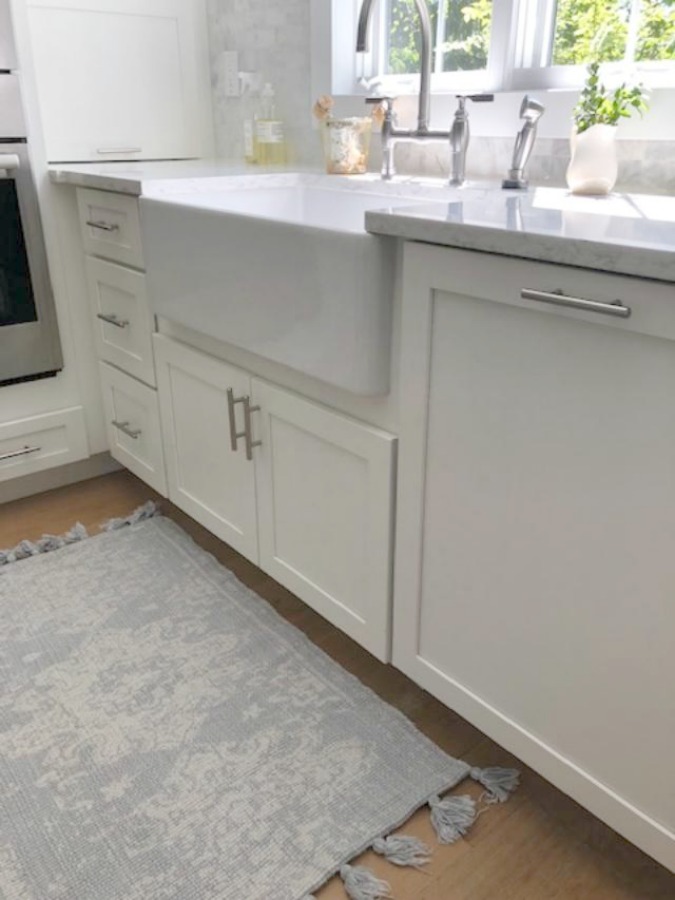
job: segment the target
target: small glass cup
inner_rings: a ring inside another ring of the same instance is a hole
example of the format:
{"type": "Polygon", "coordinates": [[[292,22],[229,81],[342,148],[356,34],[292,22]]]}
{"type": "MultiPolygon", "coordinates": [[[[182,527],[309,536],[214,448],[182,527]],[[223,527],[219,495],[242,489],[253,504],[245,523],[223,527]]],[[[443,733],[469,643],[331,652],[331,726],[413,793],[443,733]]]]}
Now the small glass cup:
{"type": "Polygon", "coordinates": [[[350,117],[348,118],[328,118],[322,124],[322,134],[325,163],[327,173],[344,175],[363,174],[367,171],[368,158],[372,128],[372,117],[350,117]]]}

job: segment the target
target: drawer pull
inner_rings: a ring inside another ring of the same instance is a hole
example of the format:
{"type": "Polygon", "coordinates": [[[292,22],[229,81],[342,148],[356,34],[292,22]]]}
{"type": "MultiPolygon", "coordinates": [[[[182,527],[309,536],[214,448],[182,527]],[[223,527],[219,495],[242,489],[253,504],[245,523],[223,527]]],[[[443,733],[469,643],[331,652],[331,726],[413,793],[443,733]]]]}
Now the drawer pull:
{"type": "Polygon", "coordinates": [[[247,398],[242,397],[235,399],[233,389],[228,388],[227,393],[229,421],[231,442],[231,447],[232,451],[236,452],[238,448],[238,439],[247,437],[246,431],[241,432],[237,432],[236,427],[236,422],[235,405],[240,403],[245,404],[247,398]]]}
{"type": "Polygon", "coordinates": [[[24,456],[38,452],[42,449],[39,447],[32,447],[26,446],[21,449],[0,454],[0,461],[3,461],[24,456]]]}
{"type": "Polygon", "coordinates": [[[130,153],[134,153],[134,154],[142,152],[142,148],[132,147],[123,147],[119,148],[100,148],[96,150],[96,153],[100,155],[126,154],[130,153]]]}
{"type": "Polygon", "coordinates": [[[122,329],[128,327],[130,323],[126,320],[118,318],[115,314],[109,314],[97,313],[97,318],[105,322],[114,326],[122,329]]]}
{"type": "Polygon", "coordinates": [[[119,225],[114,223],[108,223],[104,221],[99,221],[87,220],[86,224],[91,227],[105,232],[114,232],[119,231],[119,225]]]}
{"type": "Polygon", "coordinates": [[[631,308],[623,305],[618,300],[614,303],[607,303],[569,296],[560,291],[549,292],[527,289],[521,289],[521,299],[535,301],[617,317],[628,318],[631,314],[631,308]]]}
{"type": "Polygon", "coordinates": [[[135,440],[141,435],[142,431],[141,429],[132,429],[130,426],[128,421],[120,422],[114,419],[111,424],[125,435],[135,440]]]}
{"type": "Polygon", "coordinates": [[[263,441],[259,440],[255,441],[252,438],[252,425],[251,414],[260,410],[260,406],[251,406],[250,399],[248,396],[243,399],[244,405],[245,433],[244,431],[246,446],[246,454],[247,460],[252,461],[253,457],[252,451],[254,447],[261,446],[263,441]]]}

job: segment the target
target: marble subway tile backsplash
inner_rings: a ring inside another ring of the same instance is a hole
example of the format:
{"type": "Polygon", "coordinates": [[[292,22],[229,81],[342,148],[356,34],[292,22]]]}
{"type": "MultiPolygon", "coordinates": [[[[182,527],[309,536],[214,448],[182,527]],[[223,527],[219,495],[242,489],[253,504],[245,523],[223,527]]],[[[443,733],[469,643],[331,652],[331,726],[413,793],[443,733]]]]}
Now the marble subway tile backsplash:
{"type": "MultiPolygon", "coordinates": [[[[675,141],[657,141],[620,140],[616,143],[620,170],[616,189],[637,192],[675,194],[675,141]]],[[[514,139],[473,137],[467,155],[467,177],[471,179],[500,180],[506,175],[512,158],[514,139]]],[[[527,172],[531,182],[539,185],[563,186],[570,154],[568,140],[539,138],[527,167],[527,172]]],[[[442,144],[422,146],[410,144],[397,147],[397,170],[402,174],[421,174],[445,178],[450,168],[449,148],[442,144]]],[[[379,166],[379,156],[376,137],[371,161],[376,170],[379,166]]]]}
{"type": "Polygon", "coordinates": [[[243,125],[244,113],[242,100],[225,96],[221,56],[224,51],[235,50],[239,52],[239,67],[241,71],[259,72],[265,81],[274,84],[279,115],[284,119],[292,162],[310,163],[318,160],[318,136],[312,132],[310,116],[310,25],[308,0],[286,0],[282,3],[265,0],[208,0],[209,30],[212,70],[213,105],[218,156],[230,159],[244,159],[243,125]]]}

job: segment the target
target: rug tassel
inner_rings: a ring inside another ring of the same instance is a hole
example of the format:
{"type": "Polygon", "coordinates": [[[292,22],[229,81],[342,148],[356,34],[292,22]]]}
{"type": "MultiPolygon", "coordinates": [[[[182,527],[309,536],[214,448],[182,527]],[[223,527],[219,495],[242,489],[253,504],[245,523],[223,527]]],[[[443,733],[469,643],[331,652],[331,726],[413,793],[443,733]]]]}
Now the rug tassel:
{"type": "Polygon", "coordinates": [[[78,523],[63,536],[45,535],[36,542],[25,540],[12,549],[0,550],[0,566],[2,566],[34,556],[60,549],[64,546],[78,542],[88,537],[88,533],[82,524],[78,523]]]}
{"type": "Polygon", "coordinates": [[[411,867],[419,869],[430,861],[432,853],[431,848],[422,840],[414,836],[392,835],[388,837],[377,839],[373,844],[372,849],[392,864],[403,867],[411,867]]]}
{"type": "Polygon", "coordinates": [[[378,879],[369,869],[359,866],[344,865],[339,873],[344,885],[346,893],[351,900],[385,900],[392,896],[389,884],[385,881],[378,879]]]}
{"type": "Polygon", "coordinates": [[[432,797],[429,803],[431,811],[431,821],[441,844],[451,844],[466,834],[476,819],[476,806],[474,800],[468,796],[451,796],[441,799],[437,796],[432,797]]]}
{"type": "Polygon", "coordinates": [[[101,525],[101,530],[107,532],[115,531],[127,526],[136,524],[147,519],[152,518],[160,514],[159,506],[153,501],[148,501],[126,517],[120,518],[112,518],[101,525]]]}
{"type": "Polygon", "coordinates": [[[472,768],[469,773],[471,778],[483,786],[489,794],[488,801],[494,803],[502,803],[508,800],[511,794],[519,786],[520,773],[517,769],[497,767],[489,767],[487,768],[472,768]]]}

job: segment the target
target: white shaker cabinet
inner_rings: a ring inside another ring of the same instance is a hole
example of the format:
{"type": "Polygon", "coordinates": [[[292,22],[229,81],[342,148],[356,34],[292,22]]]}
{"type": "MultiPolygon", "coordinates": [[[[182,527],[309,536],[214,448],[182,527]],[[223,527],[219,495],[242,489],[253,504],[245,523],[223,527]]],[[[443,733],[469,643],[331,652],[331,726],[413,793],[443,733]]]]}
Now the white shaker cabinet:
{"type": "Polygon", "coordinates": [[[402,417],[394,605],[394,664],[664,864],[675,869],[675,796],[672,760],[675,722],[675,287],[664,284],[476,253],[409,244],[405,250],[402,338],[402,417]]]}
{"type": "Polygon", "coordinates": [[[170,499],[383,661],[389,659],[390,641],[394,484],[396,439],[392,435],[262,381],[242,370],[161,335],[153,336],[170,499]]]}
{"type": "Polygon", "coordinates": [[[49,161],[108,161],[120,159],[149,159],[199,156],[201,152],[201,110],[207,99],[205,30],[203,0],[28,0],[29,24],[38,94],[49,161]]]}
{"type": "Polygon", "coordinates": [[[322,615],[382,660],[389,660],[391,609],[391,576],[393,541],[395,438],[389,434],[254,378],[251,397],[259,411],[257,436],[261,442],[256,455],[260,566],[322,615]]]}
{"type": "Polygon", "coordinates": [[[167,470],[169,499],[239,552],[254,562],[258,560],[257,524],[254,469],[244,453],[234,451],[232,434],[244,431],[243,400],[250,395],[250,378],[245,372],[162,336],[154,335],[158,390],[167,470]]]}

